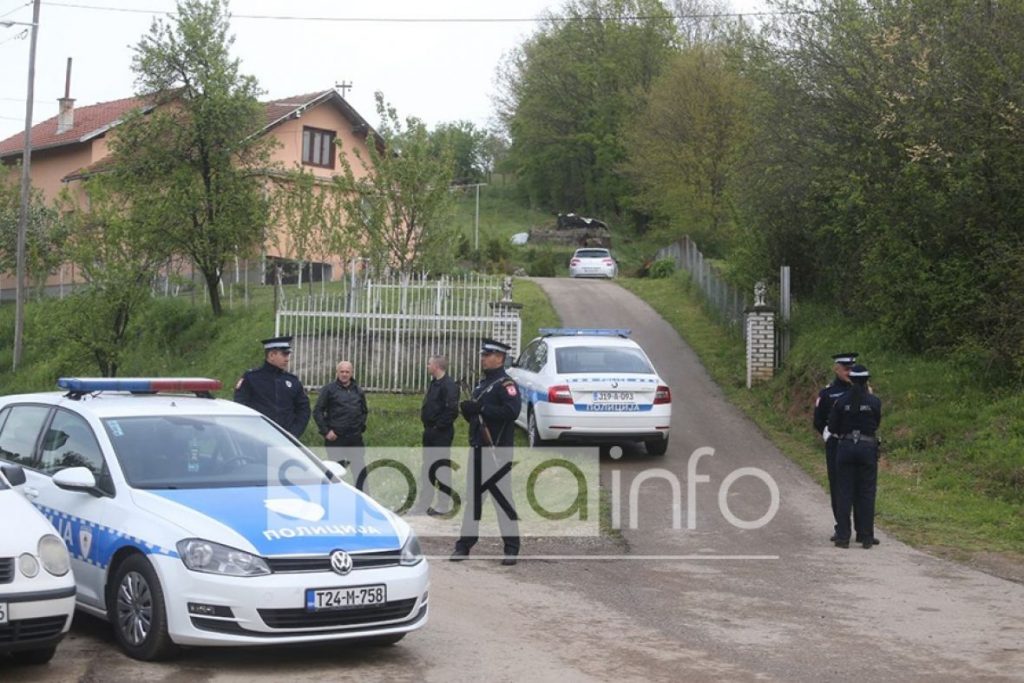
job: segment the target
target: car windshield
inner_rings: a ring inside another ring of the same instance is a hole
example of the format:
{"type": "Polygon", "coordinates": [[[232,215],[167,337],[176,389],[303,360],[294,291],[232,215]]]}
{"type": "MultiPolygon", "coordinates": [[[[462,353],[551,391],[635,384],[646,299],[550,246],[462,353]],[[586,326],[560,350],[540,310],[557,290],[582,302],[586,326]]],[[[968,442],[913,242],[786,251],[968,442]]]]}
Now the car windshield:
{"type": "Polygon", "coordinates": [[[654,374],[654,369],[639,349],[623,347],[571,346],[556,349],[556,371],[561,374],[597,372],[611,372],[649,374],[654,374]]]}
{"type": "Polygon", "coordinates": [[[576,251],[576,257],[581,258],[607,258],[611,255],[607,250],[601,249],[584,249],[576,251]]]}
{"type": "Polygon", "coordinates": [[[293,442],[262,416],[144,416],[111,418],[102,420],[124,474],[131,487],[143,489],[183,489],[288,485],[315,485],[328,482],[326,473],[314,460],[315,456],[293,442]]]}

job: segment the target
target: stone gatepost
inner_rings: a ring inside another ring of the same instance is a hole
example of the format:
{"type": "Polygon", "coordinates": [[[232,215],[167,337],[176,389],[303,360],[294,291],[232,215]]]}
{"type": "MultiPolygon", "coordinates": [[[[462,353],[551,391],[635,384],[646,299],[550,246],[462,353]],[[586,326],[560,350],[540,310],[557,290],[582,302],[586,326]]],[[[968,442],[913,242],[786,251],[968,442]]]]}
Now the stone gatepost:
{"type": "Polygon", "coordinates": [[[511,362],[518,357],[520,350],[521,324],[521,310],[524,304],[512,302],[512,277],[505,277],[503,284],[503,295],[502,300],[488,304],[494,313],[492,324],[491,338],[504,343],[512,347],[507,359],[511,362]]]}
{"type": "Polygon", "coordinates": [[[773,377],[775,353],[775,310],[766,304],[765,299],[767,288],[763,282],[758,282],[754,287],[755,298],[754,305],[746,310],[746,345],[747,367],[747,388],[751,388],[754,384],[769,380],[773,377]]]}

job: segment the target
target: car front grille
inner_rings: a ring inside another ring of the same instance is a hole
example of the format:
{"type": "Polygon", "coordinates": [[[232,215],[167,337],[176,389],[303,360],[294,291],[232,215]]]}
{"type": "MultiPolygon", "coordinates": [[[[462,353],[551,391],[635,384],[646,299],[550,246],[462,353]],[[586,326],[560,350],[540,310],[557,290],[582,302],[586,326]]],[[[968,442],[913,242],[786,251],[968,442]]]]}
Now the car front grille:
{"type": "Polygon", "coordinates": [[[68,618],[65,614],[50,617],[16,620],[0,626],[0,645],[21,643],[35,641],[41,641],[53,638],[61,633],[68,618]]]}
{"type": "Polygon", "coordinates": [[[326,627],[354,627],[406,618],[416,603],[416,599],[398,600],[383,605],[316,612],[310,612],[303,608],[275,609],[259,609],[258,613],[268,627],[279,629],[304,629],[326,627]]]}
{"type": "MultiPolygon", "coordinates": [[[[267,563],[273,573],[322,572],[331,572],[330,556],[319,556],[317,557],[274,557],[266,558],[267,563]]],[[[353,562],[353,570],[398,566],[401,554],[400,550],[367,553],[351,554],[353,562]]]]}
{"type": "Polygon", "coordinates": [[[0,584],[10,583],[13,581],[15,568],[15,562],[14,558],[0,558],[0,584]]]}

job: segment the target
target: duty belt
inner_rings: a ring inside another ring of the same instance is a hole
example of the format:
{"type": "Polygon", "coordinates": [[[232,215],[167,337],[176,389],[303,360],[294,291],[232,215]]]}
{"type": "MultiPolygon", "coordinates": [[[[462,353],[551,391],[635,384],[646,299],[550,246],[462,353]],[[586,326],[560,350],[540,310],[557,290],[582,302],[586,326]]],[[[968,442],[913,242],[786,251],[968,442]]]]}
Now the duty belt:
{"type": "Polygon", "coordinates": [[[872,436],[863,435],[856,431],[855,432],[838,436],[839,439],[851,441],[855,443],[864,443],[870,445],[877,444],[878,442],[877,437],[872,436]]]}

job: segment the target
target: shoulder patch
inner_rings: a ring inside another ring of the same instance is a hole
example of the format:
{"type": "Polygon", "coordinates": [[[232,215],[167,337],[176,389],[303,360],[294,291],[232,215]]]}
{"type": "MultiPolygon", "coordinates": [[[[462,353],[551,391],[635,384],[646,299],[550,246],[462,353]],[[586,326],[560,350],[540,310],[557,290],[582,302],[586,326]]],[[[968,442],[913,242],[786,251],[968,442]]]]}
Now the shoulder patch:
{"type": "Polygon", "coordinates": [[[240,389],[244,383],[245,377],[244,375],[238,379],[234,387],[236,391],[240,389]]]}
{"type": "Polygon", "coordinates": [[[505,384],[507,394],[512,397],[517,396],[517,389],[515,383],[505,384]]]}

